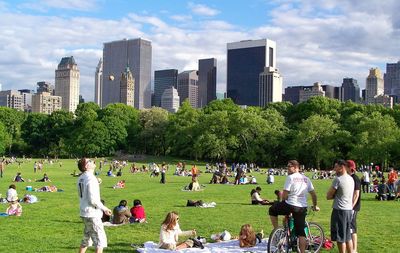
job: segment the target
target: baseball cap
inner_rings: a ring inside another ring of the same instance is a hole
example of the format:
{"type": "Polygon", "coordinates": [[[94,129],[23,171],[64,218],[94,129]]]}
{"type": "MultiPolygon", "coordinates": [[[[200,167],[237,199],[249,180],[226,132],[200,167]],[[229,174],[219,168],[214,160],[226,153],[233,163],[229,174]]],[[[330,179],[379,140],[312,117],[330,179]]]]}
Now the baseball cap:
{"type": "Polygon", "coordinates": [[[356,171],[356,165],[354,161],[352,160],[347,160],[346,163],[347,161],[347,165],[352,172],[356,171]]]}

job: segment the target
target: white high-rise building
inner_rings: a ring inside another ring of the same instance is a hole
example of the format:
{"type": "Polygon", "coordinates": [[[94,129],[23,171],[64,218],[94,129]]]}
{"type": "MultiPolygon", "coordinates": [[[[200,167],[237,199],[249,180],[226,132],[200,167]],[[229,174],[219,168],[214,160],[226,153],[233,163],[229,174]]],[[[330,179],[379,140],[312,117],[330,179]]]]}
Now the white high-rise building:
{"type": "Polygon", "coordinates": [[[103,54],[103,79],[101,95],[102,108],[108,104],[121,102],[120,93],[120,74],[125,71],[126,66],[129,66],[131,72],[135,80],[134,103],[136,109],[151,108],[151,73],[152,51],[152,46],[150,41],[139,38],[138,39],[122,40],[104,43],[103,54]]]}
{"type": "Polygon", "coordinates": [[[178,74],[178,81],[177,88],[180,99],[180,103],[182,104],[182,102],[186,99],[188,99],[190,104],[194,108],[198,108],[198,75],[196,70],[191,70],[187,71],[184,71],[178,74]]]}
{"type": "Polygon", "coordinates": [[[161,106],[162,108],[167,110],[170,112],[175,113],[179,110],[180,104],[180,97],[179,97],[177,89],[172,86],[169,88],[165,89],[162,95],[161,100],[161,106]]]}
{"type": "Polygon", "coordinates": [[[60,62],[56,71],[55,72],[55,95],[62,97],[62,109],[66,110],[74,113],[79,103],[80,76],[79,70],[72,55],[71,57],[63,57],[60,62]]]}
{"type": "Polygon", "coordinates": [[[269,103],[276,102],[281,102],[282,100],[282,78],[278,70],[272,67],[265,67],[263,72],[259,74],[259,106],[264,107],[269,103]]]}
{"type": "Polygon", "coordinates": [[[32,112],[39,113],[50,114],[54,112],[54,111],[61,110],[62,108],[62,97],[58,96],[53,96],[51,93],[47,92],[39,92],[41,93],[37,93],[32,96],[32,112]]]}
{"type": "Polygon", "coordinates": [[[299,97],[299,102],[304,102],[311,98],[311,97],[318,96],[324,96],[325,98],[325,92],[322,87],[322,86],[319,82],[315,82],[317,83],[314,83],[312,88],[307,88],[300,90],[299,97]]]}
{"type": "Polygon", "coordinates": [[[0,106],[3,106],[11,108],[22,111],[24,110],[23,97],[18,90],[4,90],[4,91],[0,91],[0,106]]]}
{"type": "Polygon", "coordinates": [[[101,58],[100,58],[99,62],[96,68],[95,77],[95,93],[94,102],[100,106],[101,106],[102,91],[103,75],[103,62],[101,58]]]}
{"type": "Polygon", "coordinates": [[[121,75],[120,82],[120,102],[127,105],[134,107],[134,100],[135,80],[128,66],[127,66],[125,70],[121,75]]]}
{"type": "Polygon", "coordinates": [[[368,76],[366,80],[366,97],[365,95],[366,100],[366,104],[371,104],[375,103],[375,96],[379,96],[384,94],[384,79],[383,79],[381,71],[377,68],[371,68],[368,76]]]}

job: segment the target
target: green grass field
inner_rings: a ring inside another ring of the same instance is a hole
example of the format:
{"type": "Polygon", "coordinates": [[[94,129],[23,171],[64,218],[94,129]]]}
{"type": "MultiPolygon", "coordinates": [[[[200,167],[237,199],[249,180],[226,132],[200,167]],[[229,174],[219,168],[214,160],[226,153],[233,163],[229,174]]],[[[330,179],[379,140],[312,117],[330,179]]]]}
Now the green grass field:
{"type": "MultiPolygon", "coordinates": [[[[209,238],[212,233],[221,232],[225,229],[237,235],[242,224],[249,223],[258,231],[263,229],[267,236],[272,229],[267,212],[267,206],[251,206],[249,192],[255,186],[214,185],[208,184],[212,174],[201,174],[200,183],[206,186],[203,192],[185,192],[180,189],[190,182],[190,177],[179,177],[171,175],[175,169],[176,160],[169,159],[170,169],[167,175],[167,184],[163,185],[159,183],[160,178],[150,178],[148,174],[130,174],[126,168],[121,179],[106,177],[104,168],[102,174],[101,195],[110,209],[116,206],[121,199],[126,199],[131,207],[133,199],[141,199],[148,218],[148,224],[135,224],[106,228],[109,246],[104,252],[135,252],[130,243],[139,244],[149,240],[158,241],[160,225],[167,212],[174,210],[180,213],[180,225],[183,230],[197,229],[199,235],[209,238]],[[201,200],[208,202],[217,202],[216,208],[185,208],[187,199],[201,200]],[[122,179],[126,180],[126,189],[112,189],[113,184],[122,179]]],[[[39,198],[39,202],[32,204],[23,204],[23,213],[21,217],[0,217],[0,252],[77,252],[82,235],[83,225],[79,217],[79,201],[76,188],[76,178],[69,175],[76,169],[75,160],[62,160],[62,169],[58,163],[51,165],[45,163],[43,172],[33,173],[33,160],[24,162],[19,169],[17,163],[7,166],[4,176],[0,180],[0,192],[4,196],[16,172],[20,171],[25,179],[31,179],[31,182],[16,183],[19,198],[28,192],[24,189],[29,184],[36,188],[52,183],[65,191],[56,193],[38,192],[32,193],[39,198]],[[44,171],[48,174],[53,183],[32,182],[43,177],[44,171]]],[[[358,218],[359,252],[399,252],[396,244],[399,238],[398,228],[400,219],[400,201],[379,202],[374,200],[374,194],[362,194],[361,211],[358,218]]],[[[329,236],[329,225],[332,202],[325,199],[325,195],[330,185],[331,180],[313,180],[316,189],[321,211],[307,218],[322,225],[327,236],[329,236]]],[[[275,176],[275,184],[269,185],[265,184],[266,175],[258,173],[252,173],[260,184],[263,198],[274,199],[274,189],[282,189],[285,177],[275,176]]],[[[0,204],[0,213],[5,211],[7,204],[0,204]]],[[[336,247],[330,252],[338,252],[336,247]]],[[[199,168],[204,171],[204,165],[199,168]]],[[[187,162],[190,169],[191,163],[187,162]]]]}

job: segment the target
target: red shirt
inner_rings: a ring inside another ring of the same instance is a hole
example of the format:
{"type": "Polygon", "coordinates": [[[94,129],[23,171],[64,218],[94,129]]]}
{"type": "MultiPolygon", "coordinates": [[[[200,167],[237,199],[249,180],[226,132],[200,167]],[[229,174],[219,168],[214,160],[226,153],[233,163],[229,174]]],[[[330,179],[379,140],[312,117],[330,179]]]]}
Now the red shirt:
{"type": "Polygon", "coordinates": [[[144,206],[138,205],[140,206],[135,206],[130,209],[130,211],[132,215],[135,219],[145,219],[146,217],[145,211],[143,207],[144,206]]]}

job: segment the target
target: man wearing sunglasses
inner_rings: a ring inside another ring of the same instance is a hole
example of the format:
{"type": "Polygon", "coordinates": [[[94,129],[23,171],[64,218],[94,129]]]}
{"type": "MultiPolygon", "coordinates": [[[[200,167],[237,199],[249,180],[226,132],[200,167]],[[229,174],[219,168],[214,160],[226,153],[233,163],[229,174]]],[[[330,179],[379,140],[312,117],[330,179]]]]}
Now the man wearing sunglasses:
{"type": "Polygon", "coordinates": [[[306,225],[305,220],[307,209],[307,197],[308,193],[312,196],[313,210],[319,211],[319,207],[317,205],[317,197],[313,185],[308,177],[299,173],[299,163],[295,160],[290,160],[287,165],[288,172],[288,176],[285,183],[282,195],[283,201],[274,203],[269,210],[270,219],[274,228],[278,228],[278,215],[288,215],[292,213],[294,221],[295,232],[299,239],[299,247],[301,253],[305,252],[306,242],[305,236],[306,236],[304,229],[306,225]]]}
{"type": "Polygon", "coordinates": [[[100,196],[99,182],[95,176],[94,171],[96,166],[94,162],[89,159],[83,158],[78,161],[78,168],[82,173],[79,178],[77,184],[80,201],[80,216],[81,216],[85,226],[84,231],[84,236],[80,246],[80,253],[86,252],[87,248],[92,241],[97,253],[102,253],[104,247],[107,247],[107,240],[102,221],[103,212],[109,216],[112,214],[111,210],[102,204],[100,196]]]}

